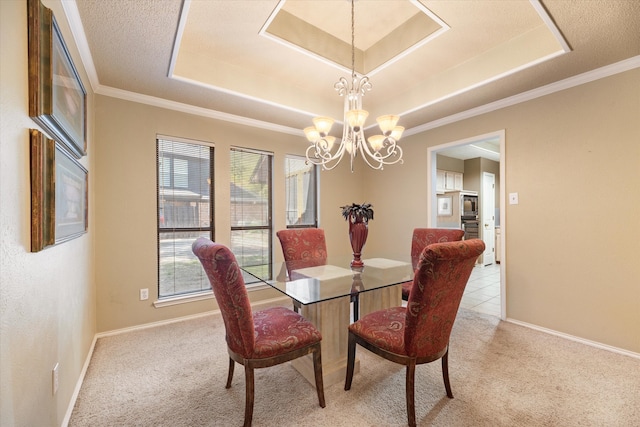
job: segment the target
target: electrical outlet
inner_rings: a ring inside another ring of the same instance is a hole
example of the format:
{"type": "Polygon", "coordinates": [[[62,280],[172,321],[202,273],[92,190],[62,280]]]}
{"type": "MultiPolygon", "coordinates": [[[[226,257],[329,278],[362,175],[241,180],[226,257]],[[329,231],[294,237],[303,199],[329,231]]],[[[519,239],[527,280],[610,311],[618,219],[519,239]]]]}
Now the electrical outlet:
{"type": "Polygon", "coordinates": [[[516,192],[514,193],[509,193],[509,204],[513,205],[517,205],[519,202],[518,197],[518,193],[516,192]]]}
{"type": "Polygon", "coordinates": [[[141,301],[146,300],[149,298],[149,292],[147,288],[143,288],[145,289],[140,289],[140,299],[141,301]]]}
{"type": "Polygon", "coordinates": [[[58,389],[59,383],[59,362],[58,364],[57,362],[52,371],[52,391],[54,395],[55,395],[58,389]]]}

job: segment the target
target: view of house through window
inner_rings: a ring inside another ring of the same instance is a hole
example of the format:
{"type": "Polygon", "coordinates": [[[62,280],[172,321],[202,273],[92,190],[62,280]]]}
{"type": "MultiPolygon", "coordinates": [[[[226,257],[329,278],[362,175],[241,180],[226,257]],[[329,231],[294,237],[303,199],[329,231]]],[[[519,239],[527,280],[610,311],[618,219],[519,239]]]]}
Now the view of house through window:
{"type": "MultiPolygon", "coordinates": [[[[233,148],[231,152],[231,180],[230,184],[231,212],[231,249],[241,267],[258,277],[265,279],[271,279],[272,239],[273,234],[272,217],[272,161],[273,155],[270,153],[233,148]]],[[[245,274],[245,283],[257,282],[255,278],[245,274]]]]}
{"type": "Polygon", "coordinates": [[[317,218],[317,167],[312,164],[306,164],[306,158],[287,154],[285,161],[285,170],[286,218],[286,224],[287,228],[317,227],[318,223],[317,218]]]}
{"type": "Polygon", "coordinates": [[[213,240],[214,236],[213,221],[212,187],[214,151],[213,147],[188,141],[157,138],[157,149],[158,253],[158,298],[163,298],[210,289],[210,284],[199,262],[192,252],[191,245],[196,238],[203,236],[213,240]]]}

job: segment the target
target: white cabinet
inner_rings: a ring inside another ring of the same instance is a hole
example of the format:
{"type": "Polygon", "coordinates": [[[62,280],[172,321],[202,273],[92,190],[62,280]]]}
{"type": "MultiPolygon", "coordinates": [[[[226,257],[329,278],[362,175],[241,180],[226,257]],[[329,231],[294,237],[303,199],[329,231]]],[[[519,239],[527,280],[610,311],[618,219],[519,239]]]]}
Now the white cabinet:
{"type": "Polygon", "coordinates": [[[444,193],[445,187],[445,171],[441,170],[437,170],[437,178],[436,189],[437,193],[444,193]]]}
{"type": "Polygon", "coordinates": [[[463,175],[464,174],[455,172],[454,174],[453,172],[454,184],[454,190],[458,191],[462,191],[463,189],[463,175]]]}
{"type": "Polygon", "coordinates": [[[442,170],[437,170],[437,182],[436,189],[438,193],[442,193],[446,191],[463,191],[463,174],[459,172],[448,171],[442,170]]]}

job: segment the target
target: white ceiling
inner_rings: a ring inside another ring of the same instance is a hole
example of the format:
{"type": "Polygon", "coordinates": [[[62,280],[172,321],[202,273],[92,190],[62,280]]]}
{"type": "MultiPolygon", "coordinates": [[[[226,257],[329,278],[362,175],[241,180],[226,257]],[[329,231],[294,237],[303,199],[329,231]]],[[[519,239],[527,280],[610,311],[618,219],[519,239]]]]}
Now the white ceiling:
{"type": "MultiPolygon", "coordinates": [[[[85,61],[95,93],[121,97],[299,135],[302,144],[306,144],[301,129],[309,125],[314,115],[329,115],[341,121],[343,103],[332,87],[339,77],[349,77],[351,65],[351,3],[346,0],[79,0],[63,3],[71,26],[85,61]]],[[[399,114],[407,135],[469,111],[617,63],[640,55],[640,0],[592,0],[588,1],[538,0],[356,0],[355,5],[356,69],[366,70],[374,88],[363,98],[364,108],[370,111],[370,126],[380,114],[399,114]]]]}

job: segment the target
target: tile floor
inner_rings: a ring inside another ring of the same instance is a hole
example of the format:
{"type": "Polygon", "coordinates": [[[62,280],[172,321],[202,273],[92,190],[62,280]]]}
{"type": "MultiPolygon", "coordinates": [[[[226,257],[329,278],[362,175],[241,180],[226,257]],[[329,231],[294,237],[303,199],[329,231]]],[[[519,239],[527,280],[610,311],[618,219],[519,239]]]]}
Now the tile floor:
{"type": "Polygon", "coordinates": [[[487,314],[500,317],[500,264],[493,264],[488,266],[475,266],[468,282],[461,301],[461,307],[487,314]]]}

